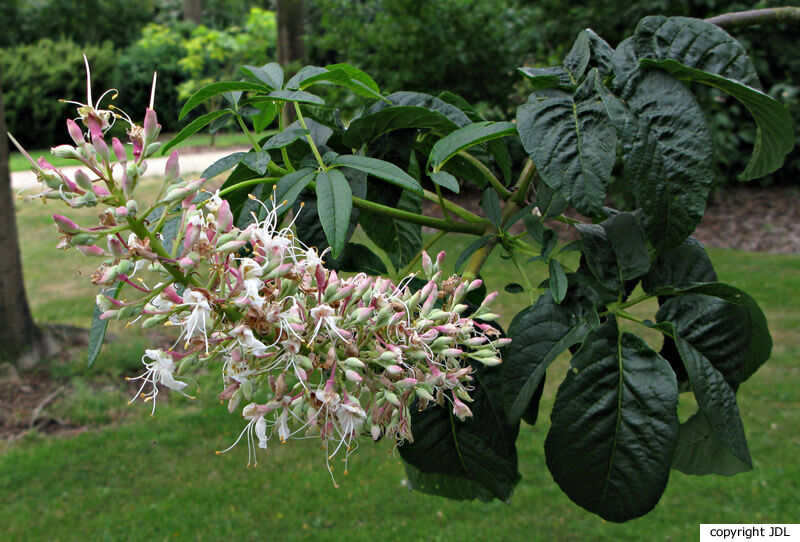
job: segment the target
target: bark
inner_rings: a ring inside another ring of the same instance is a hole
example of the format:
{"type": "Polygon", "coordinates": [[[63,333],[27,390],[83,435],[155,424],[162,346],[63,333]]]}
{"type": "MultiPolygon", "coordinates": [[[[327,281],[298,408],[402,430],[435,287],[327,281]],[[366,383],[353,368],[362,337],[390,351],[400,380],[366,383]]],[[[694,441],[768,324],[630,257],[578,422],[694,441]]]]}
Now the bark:
{"type": "Polygon", "coordinates": [[[203,13],[203,0],[183,0],[183,16],[184,20],[193,22],[199,25],[202,21],[203,13]]]}
{"type": "Polygon", "coordinates": [[[296,61],[304,61],[305,57],[304,30],[304,0],[277,0],[278,49],[278,58],[280,65],[285,66],[296,61]]]}
{"type": "Polygon", "coordinates": [[[11,185],[9,162],[9,144],[6,134],[2,87],[2,73],[0,73],[0,362],[8,361],[22,368],[29,368],[35,365],[41,357],[49,353],[48,341],[33,321],[26,298],[16,226],[14,206],[14,198],[11,185]]]}

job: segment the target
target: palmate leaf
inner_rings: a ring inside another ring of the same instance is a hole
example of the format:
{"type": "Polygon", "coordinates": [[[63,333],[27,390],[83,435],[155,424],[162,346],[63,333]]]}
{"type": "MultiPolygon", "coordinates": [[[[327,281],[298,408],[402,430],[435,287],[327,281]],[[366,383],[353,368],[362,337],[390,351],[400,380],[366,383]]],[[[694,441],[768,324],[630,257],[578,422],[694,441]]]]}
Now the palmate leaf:
{"type": "Polygon", "coordinates": [[[621,522],[643,515],[655,506],[666,486],[679,429],[677,412],[678,392],[675,376],[668,363],[636,336],[619,332],[613,319],[589,333],[572,362],[573,368],[559,388],[551,416],[552,424],[545,443],[545,451],[548,468],[561,489],[577,504],[609,521],[621,522]]]}
{"type": "Polygon", "coordinates": [[[450,407],[441,407],[435,404],[420,412],[415,408],[411,408],[411,424],[414,440],[403,444],[398,449],[403,460],[428,477],[417,477],[416,484],[427,492],[460,498],[479,498],[484,499],[489,496],[508,502],[520,477],[517,467],[517,458],[515,442],[519,429],[519,423],[509,423],[503,410],[499,368],[479,367],[474,374],[474,390],[470,393],[474,401],[469,405],[474,415],[462,422],[455,418],[450,407]],[[479,489],[475,484],[479,484],[484,489],[479,489]]]}
{"type": "Polygon", "coordinates": [[[689,67],[671,59],[657,61],[649,59],[641,59],[641,65],[645,67],[655,67],[663,70],[682,80],[700,83],[716,88],[730,94],[744,105],[755,119],[757,126],[756,138],[752,156],[745,169],[738,178],[743,181],[755,179],[773,172],[782,166],[785,156],[794,148],[794,137],[793,120],[788,108],[757,89],[753,88],[730,79],[689,67]]]}
{"type": "Polygon", "coordinates": [[[594,95],[594,83],[597,71],[593,71],[575,94],[557,91],[533,94],[526,105],[521,106],[517,112],[517,127],[522,143],[545,183],[563,196],[580,212],[589,216],[598,216],[602,214],[602,205],[616,156],[616,133],[601,102],[594,95]]]}

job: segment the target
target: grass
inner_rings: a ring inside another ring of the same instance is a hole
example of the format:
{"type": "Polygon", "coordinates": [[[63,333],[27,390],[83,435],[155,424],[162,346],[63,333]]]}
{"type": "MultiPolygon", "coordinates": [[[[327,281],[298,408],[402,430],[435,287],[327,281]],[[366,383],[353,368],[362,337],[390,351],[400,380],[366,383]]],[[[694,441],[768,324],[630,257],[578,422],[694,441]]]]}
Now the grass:
{"type": "MultiPolygon", "coordinates": [[[[403,466],[387,444],[364,444],[351,458],[349,476],[336,466],[339,489],[334,488],[315,440],[271,446],[255,469],[247,469],[244,445],[220,457],[213,453],[234,441],[244,424],[238,415],[231,415],[215,400],[219,379],[202,375],[200,396],[193,403],[174,393],[160,403],[154,419],[145,405],[124,405],[131,394],[120,377],[134,369],[149,339],[136,330],[111,329],[121,339],[106,345],[95,369],[87,373],[82,356],[69,363],[53,363],[49,369],[58,379],[70,383],[73,392],[55,406],[77,423],[98,426],[75,436],[55,437],[32,433],[0,454],[0,540],[278,539],[287,540],[447,540],[466,537],[477,540],[696,540],[700,523],[795,523],[800,467],[795,458],[800,450],[800,420],[797,358],[800,354],[800,309],[794,300],[800,289],[800,257],[710,250],[721,279],[749,291],[764,307],[775,339],[774,357],[739,390],[740,404],[754,462],[754,471],[732,477],[691,477],[674,471],[662,500],[651,514],[624,524],[609,524],[571,503],[551,479],[544,462],[543,445],[556,388],[567,366],[564,360],[551,367],[538,425],[523,427],[517,444],[522,478],[510,504],[450,501],[405,490],[403,466]]],[[[29,296],[37,320],[87,325],[91,314],[93,289],[84,285],[91,269],[77,253],[53,254],[56,234],[45,209],[33,204],[20,204],[18,217],[29,296]]],[[[502,293],[496,307],[508,318],[527,304],[527,295],[502,293]]],[[[487,277],[513,276],[511,263],[494,254],[484,271],[487,277]]],[[[456,239],[447,243],[451,263],[466,240],[456,239]]],[[[534,269],[531,279],[536,284],[544,272],[534,269]]],[[[489,287],[502,290],[502,281],[489,287]]]]}
{"type": "MultiPolygon", "coordinates": [[[[221,149],[239,146],[249,146],[249,141],[244,134],[237,132],[231,133],[217,133],[213,145],[215,149],[221,149]]],[[[27,150],[35,161],[42,156],[55,167],[72,166],[78,164],[74,160],[56,157],[51,154],[50,149],[27,150]]],[[[206,147],[211,146],[211,136],[207,134],[196,134],[177,145],[177,149],[185,148],[206,147]]],[[[28,161],[20,152],[11,152],[9,160],[11,172],[27,171],[31,168],[28,161]]],[[[170,140],[173,135],[161,135],[160,140],[166,142],[170,140]]],[[[128,158],[132,160],[132,150],[131,146],[126,146],[128,158]]]]}

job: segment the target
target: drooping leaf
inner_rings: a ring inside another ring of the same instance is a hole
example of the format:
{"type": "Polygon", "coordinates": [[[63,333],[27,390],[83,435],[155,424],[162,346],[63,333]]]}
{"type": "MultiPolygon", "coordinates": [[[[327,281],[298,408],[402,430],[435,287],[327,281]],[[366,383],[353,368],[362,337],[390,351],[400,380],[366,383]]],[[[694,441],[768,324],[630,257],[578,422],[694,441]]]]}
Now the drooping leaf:
{"type": "Polygon", "coordinates": [[[439,171],[447,161],[459,152],[477,144],[516,134],[516,125],[510,122],[492,122],[486,121],[467,125],[452,132],[435,143],[429,157],[427,169],[432,172],[439,171]]]}
{"type": "Polygon", "coordinates": [[[419,194],[423,194],[423,190],[419,182],[394,164],[381,160],[364,156],[356,155],[343,155],[335,158],[331,163],[332,166],[343,166],[353,168],[382,179],[415,193],[419,194]]]}
{"type": "Polygon", "coordinates": [[[589,69],[596,68],[602,78],[610,71],[613,50],[606,42],[590,29],[585,29],[579,34],[570,51],[564,59],[563,67],[568,76],[573,87],[577,87],[589,69]]]}
{"type": "Polygon", "coordinates": [[[161,155],[165,154],[174,147],[203,128],[214,120],[231,114],[231,110],[226,109],[215,111],[205,114],[197,118],[185,127],[175,136],[161,148],[161,155]]]}
{"type": "Polygon", "coordinates": [[[545,183],[566,198],[578,211],[588,216],[598,216],[602,214],[602,204],[616,156],[616,133],[601,102],[592,93],[597,71],[593,71],[574,95],[564,92],[541,94],[534,93],[526,104],[517,110],[517,127],[522,143],[545,183]]]}
{"type": "Polygon", "coordinates": [[[459,193],[460,189],[458,181],[453,175],[445,171],[438,171],[430,174],[431,181],[438,185],[448,189],[455,193],[459,193]]]}
{"type": "Polygon", "coordinates": [[[685,422],[681,424],[678,443],[674,452],[672,468],[689,475],[699,475],[716,474],[730,476],[751,470],[753,466],[737,458],[726,444],[717,437],[702,412],[698,411],[685,422]]]}
{"type": "Polygon", "coordinates": [[[386,107],[391,107],[390,103],[396,106],[409,106],[420,107],[437,112],[443,115],[458,127],[462,127],[472,122],[467,115],[457,107],[431,95],[419,92],[399,91],[391,94],[387,96],[385,101],[378,102],[369,109],[367,113],[372,113],[386,107]]]}
{"type": "Polygon", "coordinates": [[[679,429],[677,412],[678,390],[674,374],[667,363],[641,339],[628,333],[619,334],[614,320],[590,332],[573,359],[573,368],[559,388],[551,416],[552,424],[545,443],[545,451],[548,468],[561,489],[577,504],[609,521],[621,522],[643,515],[655,506],[666,486],[679,429]]]}
{"type": "Polygon", "coordinates": [[[554,88],[567,91],[574,91],[576,87],[570,74],[561,66],[541,68],[522,67],[517,70],[530,81],[533,87],[534,91],[554,88]]]}
{"type": "Polygon", "coordinates": [[[480,204],[489,220],[496,228],[500,228],[502,219],[501,212],[502,212],[499,197],[496,191],[492,188],[487,188],[483,193],[480,204]]]}
{"type": "Polygon", "coordinates": [[[261,102],[256,104],[260,112],[253,114],[251,118],[255,132],[259,133],[264,131],[275,119],[278,112],[278,108],[276,104],[272,102],[261,102]]]}
{"type": "MultiPolygon", "coordinates": [[[[88,368],[92,368],[101,350],[105,337],[108,324],[108,320],[99,319],[103,311],[95,303],[92,321],[89,332],[89,340],[87,358],[88,368]]],[[[118,282],[108,288],[102,289],[100,293],[113,299],[116,299],[123,282],[118,282]]]]}
{"type": "Polygon", "coordinates": [[[262,146],[263,149],[279,149],[287,146],[293,143],[300,138],[304,137],[310,133],[309,129],[299,128],[294,128],[288,129],[280,132],[266,141],[262,146]]]}
{"type": "Polygon", "coordinates": [[[564,270],[559,261],[555,259],[551,259],[549,263],[549,288],[554,301],[558,304],[562,302],[566,296],[568,285],[568,280],[564,270]]]}
{"type": "MultiPolygon", "coordinates": [[[[472,481],[481,485],[495,498],[508,501],[520,476],[517,470],[517,457],[515,445],[519,424],[508,424],[503,408],[500,381],[499,368],[480,367],[475,372],[474,389],[471,393],[473,400],[469,405],[474,415],[462,422],[455,418],[450,407],[444,408],[435,404],[420,413],[415,408],[411,408],[411,426],[414,438],[414,442],[407,442],[398,448],[402,459],[423,473],[443,475],[472,481]]],[[[472,492],[476,497],[481,496],[472,486],[472,492]]]]}
{"type": "Polygon", "coordinates": [[[756,71],[747,51],[739,42],[718,26],[700,19],[681,17],[648,16],[639,21],[630,42],[637,59],[648,58],[659,60],[671,59],[692,68],[738,81],[752,87],[760,87],[756,71]]]}
{"type": "Polygon", "coordinates": [[[325,233],[334,258],[338,257],[344,247],[347,236],[352,208],[352,192],[345,176],[339,170],[320,171],[315,177],[317,201],[317,210],[321,224],[325,233]]]}
{"type": "Polygon", "coordinates": [[[248,153],[245,151],[239,151],[228,155],[217,160],[209,166],[202,172],[201,176],[207,179],[211,179],[232,168],[239,164],[243,156],[248,153]]]}
{"type": "Polygon", "coordinates": [[[731,385],[736,386],[751,376],[770,357],[772,342],[766,320],[763,313],[755,300],[743,291],[722,283],[707,283],[683,288],[679,290],[663,288],[655,290],[663,295],[678,291],[684,293],[664,301],[656,316],[657,322],[671,321],[679,334],[705,357],[724,377],[731,385]]]}
{"type": "Polygon", "coordinates": [[[691,385],[700,410],[714,433],[738,460],[751,467],[752,465],[745,435],[736,400],[736,393],[725,380],[721,372],[716,369],[707,358],[676,332],[673,339],[686,368],[691,385]]]}
{"type": "Polygon", "coordinates": [[[674,287],[679,288],[691,286],[696,283],[713,282],[718,281],[713,265],[704,248],[696,239],[689,237],[680,245],[661,253],[653,264],[652,268],[642,279],[642,286],[645,292],[650,293],[661,287],[674,287]]]}
{"type": "Polygon", "coordinates": [[[782,166],[786,155],[794,148],[794,122],[788,108],[761,91],[727,78],[688,67],[674,60],[655,61],[648,59],[642,59],[641,64],[646,67],[656,67],[665,71],[682,80],[704,84],[723,91],[734,97],[744,105],[755,119],[757,127],[753,153],[744,171],[738,176],[739,180],[745,181],[755,179],[773,172],[782,166]]]}
{"type": "Polygon", "coordinates": [[[357,118],[352,121],[343,135],[342,140],[344,144],[351,148],[358,148],[363,144],[373,141],[382,135],[392,131],[411,128],[420,129],[429,129],[444,133],[448,133],[456,129],[457,125],[443,114],[420,106],[390,106],[357,118]]]}
{"type": "Polygon", "coordinates": [[[625,180],[645,215],[644,226],[650,240],[658,252],[678,245],[693,232],[704,213],[707,197],[713,178],[711,167],[713,154],[712,139],[701,110],[688,89],[670,75],[657,71],[634,72],[625,79],[616,80],[621,86],[618,97],[614,96],[600,83],[596,87],[619,135],[621,145],[625,180]]]}
{"type": "Polygon", "coordinates": [[[228,92],[235,91],[244,91],[265,92],[269,90],[265,85],[255,83],[240,81],[229,81],[213,83],[195,92],[186,102],[180,112],[179,116],[179,120],[196,107],[214,96],[228,92]]]}
{"type": "Polygon", "coordinates": [[[320,97],[304,91],[298,90],[277,90],[269,92],[267,95],[268,98],[278,101],[297,103],[317,104],[319,105],[324,104],[324,100],[320,97]]]}
{"type": "Polygon", "coordinates": [[[429,473],[423,472],[407,462],[403,462],[410,489],[424,493],[456,500],[473,500],[477,499],[486,503],[493,499],[492,493],[481,484],[465,477],[436,473],[429,473]]]}
{"type": "Polygon", "coordinates": [[[602,285],[611,290],[620,290],[625,282],[643,276],[651,268],[651,261],[647,245],[647,240],[637,218],[631,213],[618,213],[599,224],[577,225],[583,244],[583,252],[589,268],[602,285]]]}
{"type": "Polygon", "coordinates": [[[584,338],[589,329],[572,312],[554,303],[551,295],[545,294],[532,306],[525,309],[516,315],[508,329],[508,334],[512,341],[506,348],[503,356],[502,371],[503,382],[502,386],[505,409],[511,421],[519,420],[524,414],[532,401],[549,365],[563,352],[584,338]]]}

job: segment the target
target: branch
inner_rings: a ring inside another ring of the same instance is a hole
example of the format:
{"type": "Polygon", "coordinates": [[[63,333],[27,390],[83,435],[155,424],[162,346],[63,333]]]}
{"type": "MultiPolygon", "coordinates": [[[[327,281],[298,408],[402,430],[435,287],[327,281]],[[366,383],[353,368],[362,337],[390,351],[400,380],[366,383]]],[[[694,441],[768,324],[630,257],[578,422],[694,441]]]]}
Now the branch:
{"type": "Polygon", "coordinates": [[[760,24],[772,24],[784,22],[794,23],[796,24],[800,23],[800,7],[778,7],[776,8],[770,8],[728,13],[705,19],[708,22],[729,30],[760,24]]]}

